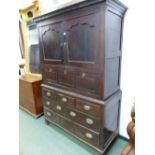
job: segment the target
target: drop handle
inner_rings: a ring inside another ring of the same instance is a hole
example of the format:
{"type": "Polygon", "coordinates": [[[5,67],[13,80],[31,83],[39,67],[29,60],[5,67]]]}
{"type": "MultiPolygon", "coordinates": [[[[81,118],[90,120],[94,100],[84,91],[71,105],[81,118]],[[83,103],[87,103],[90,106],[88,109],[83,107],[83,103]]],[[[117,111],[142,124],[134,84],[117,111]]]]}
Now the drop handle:
{"type": "Polygon", "coordinates": [[[49,112],[46,113],[48,114],[46,115],[51,116],[51,113],[49,112]]]}
{"type": "Polygon", "coordinates": [[[67,70],[64,70],[64,75],[67,75],[67,70]]]}
{"type": "Polygon", "coordinates": [[[64,97],[60,100],[65,103],[67,102],[67,98],[64,97]]]}
{"type": "Polygon", "coordinates": [[[61,106],[57,105],[56,108],[59,112],[60,111],[62,110],[61,106]]]}
{"type": "Polygon", "coordinates": [[[85,136],[90,139],[94,138],[92,137],[94,136],[90,133],[86,133],[85,136]]]}
{"type": "Polygon", "coordinates": [[[50,94],[52,93],[48,92],[45,94],[49,97],[52,95],[50,94]]]}
{"type": "Polygon", "coordinates": [[[86,118],[86,123],[90,125],[94,124],[94,121],[92,119],[88,118],[86,118]]]}
{"type": "Polygon", "coordinates": [[[76,117],[76,113],[75,112],[71,112],[69,113],[71,117],[76,117]]]}
{"type": "Polygon", "coordinates": [[[84,78],[86,77],[86,73],[82,73],[81,77],[84,78]]]}
{"type": "Polygon", "coordinates": [[[88,105],[84,105],[83,109],[84,107],[84,110],[88,111],[92,108],[88,105]]]}
{"type": "Polygon", "coordinates": [[[49,72],[52,72],[54,70],[51,68],[50,67],[49,72]]]}
{"type": "Polygon", "coordinates": [[[46,105],[50,106],[49,105],[51,104],[50,101],[46,101],[46,105]]]}

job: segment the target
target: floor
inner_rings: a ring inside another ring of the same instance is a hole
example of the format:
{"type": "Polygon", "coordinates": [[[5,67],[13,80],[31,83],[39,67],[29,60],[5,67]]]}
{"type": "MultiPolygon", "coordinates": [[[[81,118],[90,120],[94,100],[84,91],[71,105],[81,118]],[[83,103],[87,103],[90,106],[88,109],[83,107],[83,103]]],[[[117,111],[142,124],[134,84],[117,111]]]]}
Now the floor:
{"type": "MultiPolygon", "coordinates": [[[[85,144],[81,142],[72,136],[68,134],[61,129],[53,125],[45,125],[44,120],[44,116],[41,117],[37,119],[34,118],[22,110],[19,110],[19,151],[19,155],[98,155],[99,153],[85,144]]],[[[127,142],[126,141],[119,138],[111,145],[111,146],[105,154],[106,155],[120,155],[121,150],[123,149],[127,142]]]]}

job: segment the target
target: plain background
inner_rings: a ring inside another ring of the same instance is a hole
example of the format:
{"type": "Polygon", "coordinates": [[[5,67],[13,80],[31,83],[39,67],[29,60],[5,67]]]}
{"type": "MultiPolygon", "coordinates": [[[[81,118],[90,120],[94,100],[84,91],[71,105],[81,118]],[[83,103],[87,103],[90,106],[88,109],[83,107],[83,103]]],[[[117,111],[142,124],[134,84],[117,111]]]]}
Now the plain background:
{"type": "MultiPolygon", "coordinates": [[[[136,108],[136,155],[154,155],[155,153],[154,145],[155,133],[155,72],[155,5],[153,0],[141,1],[143,0],[120,0],[129,7],[128,11],[125,18],[123,49],[122,76],[121,89],[122,87],[123,93],[121,115],[121,119],[122,125],[121,132],[125,134],[126,125],[130,119],[129,113],[135,96],[136,108]]],[[[1,22],[0,25],[0,95],[0,120],[1,124],[0,129],[0,139],[1,145],[0,150],[0,154],[5,155],[16,155],[19,151],[18,147],[19,145],[18,141],[19,131],[18,100],[19,96],[18,75],[19,50],[18,33],[18,21],[19,17],[18,8],[18,1],[10,1],[6,0],[1,2],[0,17],[1,22]]]]}

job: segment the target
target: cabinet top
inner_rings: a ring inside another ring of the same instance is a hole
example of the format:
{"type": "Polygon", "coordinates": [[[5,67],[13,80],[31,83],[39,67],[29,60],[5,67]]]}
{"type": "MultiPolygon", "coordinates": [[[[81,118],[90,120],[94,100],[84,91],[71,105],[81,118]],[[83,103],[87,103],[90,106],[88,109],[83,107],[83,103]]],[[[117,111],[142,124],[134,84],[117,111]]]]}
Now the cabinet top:
{"type": "Polygon", "coordinates": [[[118,9],[119,10],[123,13],[125,13],[127,9],[127,7],[122,3],[118,0],[80,0],[70,3],[66,4],[68,5],[63,5],[59,6],[50,12],[37,17],[32,20],[37,23],[38,23],[47,19],[49,19],[55,16],[62,14],[66,12],[72,11],[77,9],[81,9],[81,8],[97,4],[101,3],[108,6],[111,6],[118,9]]]}

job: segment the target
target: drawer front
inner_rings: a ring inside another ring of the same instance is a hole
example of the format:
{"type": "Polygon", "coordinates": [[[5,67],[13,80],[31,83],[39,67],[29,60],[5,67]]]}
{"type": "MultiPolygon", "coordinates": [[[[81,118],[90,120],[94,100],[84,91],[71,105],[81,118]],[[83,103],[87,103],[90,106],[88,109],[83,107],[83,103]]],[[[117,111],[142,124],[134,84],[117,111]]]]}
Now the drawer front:
{"type": "Polygon", "coordinates": [[[95,75],[83,72],[82,73],[78,73],[76,77],[76,88],[86,89],[87,90],[93,92],[98,92],[99,86],[99,77],[95,75]]]}
{"type": "Polygon", "coordinates": [[[65,119],[63,119],[65,118],[61,116],[53,111],[49,110],[48,108],[44,108],[44,114],[47,119],[59,125],[63,128],[68,130],[73,133],[75,133],[74,130],[74,125],[69,121],[65,119]]]}
{"type": "Polygon", "coordinates": [[[58,73],[58,81],[60,84],[67,85],[67,86],[74,87],[75,85],[75,77],[74,72],[72,72],[66,69],[67,70],[60,70],[58,73]]]}
{"type": "Polygon", "coordinates": [[[67,120],[61,116],[50,110],[46,108],[44,108],[44,114],[47,119],[57,124],[63,128],[66,129],[71,132],[75,135],[87,142],[98,147],[99,147],[99,133],[94,132],[87,130],[87,129],[75,124],[68,120],[67,120]]]}
{"type": "Polygon", "coordinates": [[[76,100],[76,109],[78,109],[78,110],[86,113],[94,116],[98,118],[100,118],[101,114],[101,109],[102,107],[98,105],[95,105],[91,103],[84,101],[80,100],[76,100]]]}
{"type": "Polygon", "coordinates": [[[87,130],[87,129],[77,125],[75,127],[75,134],[87,142],[98,147],[99,147],[100,142],[99,139],[99,133],[97,133],[87,130]]]}
{"type": "Polygon", "coordinates": [[[46,80],[50,82],[57,82],[57,76],[58,72],[57,69],[52,66],[46,65],[48,66],[44,65],[43,70],[43,74],[44,80],[46,80]]]}
{"type": "Polygon", "coordinates": [[[56,100],[56,92],[49,89],[44,89],[43,87],[42,91],[43,97],[45,97],[49,99],[56,100]]]}
{"type": "Polygon", "coordinates": [[[64,105],[57,102],[53,100],[50,100],[45,98],[43,102],[44,102],[44,106],[62,115],[64,115],[64,107],[65,109],[64,105]]]}
{"type": "Polygon", "coordinates": [[[66,107],[75,108],[75,99],[73,98],[60,93],[58,93],[57,97],[58,103],[65,104],[66,107]]]}
{"type": "Polygon", "coordinates": [[[66,108],[65,112],[65,116],[70,119],[84,126],[85,127],[90,128],[88,129],[94,130],[99,132],[100,130],[100,124],[99,120],[92,117],[84,114],[72,109],[66,108]]]}

